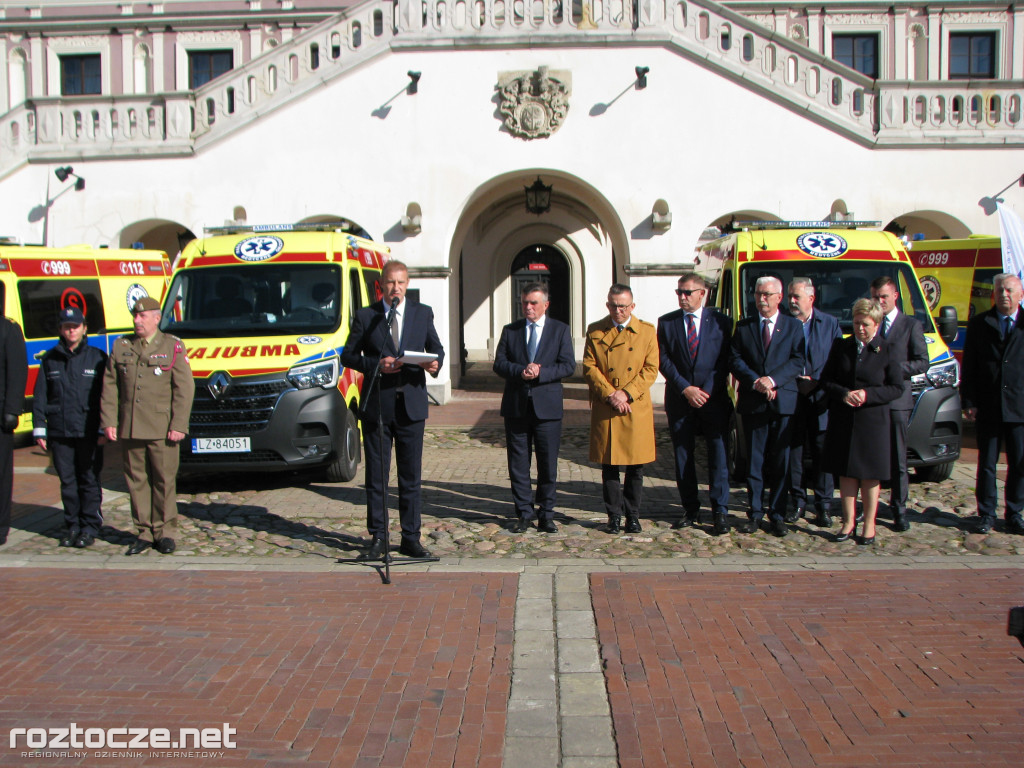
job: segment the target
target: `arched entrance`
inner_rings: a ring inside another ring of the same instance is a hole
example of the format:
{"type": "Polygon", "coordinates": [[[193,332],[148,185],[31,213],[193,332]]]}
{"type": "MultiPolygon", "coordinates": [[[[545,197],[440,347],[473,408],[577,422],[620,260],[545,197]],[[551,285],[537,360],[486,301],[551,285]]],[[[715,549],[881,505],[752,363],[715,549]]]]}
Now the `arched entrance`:
{"type": "MultiPolygon", "coordinates": [[[[618,213],[602,193],[578,177],[546,169],[525,169],[496,178],[479,186],[467,200],[451,241],[451,264],[458,288],[450,294],[451,338],[459,339],[465,370],[489,369],[503,326],[519,316],[519,291],[531,272],[549,283],[551,295],[550,315],[569,324],[579,360],[583,354],[583,334],[589,321],[606,314],[605,301],[609,284],[628,280],[625,268],[629,260],[629,236],[618,213]],[[539,215],[526,211],[524,191],[539,175],[552,189],[550,209],[539,215]]],[[[458,385],[459,367],[453,368],[453,384],[458,385]]]]}
{"type": "MultiPolygon", "coordinates": [[[[569,264],[564,254],[556,248],[545,244],[535,244],[521,250],[513,260],[511,267],[512,296],[517,299],[526,285],[535,282],[543,283],[548,287],[550,303],[548,315],[567,324],[571,323],[571,288],[569,264]]],[[[521,305],[517,302],[514,306],[513,319],[519,319],[522,315],[521,305]]]]}

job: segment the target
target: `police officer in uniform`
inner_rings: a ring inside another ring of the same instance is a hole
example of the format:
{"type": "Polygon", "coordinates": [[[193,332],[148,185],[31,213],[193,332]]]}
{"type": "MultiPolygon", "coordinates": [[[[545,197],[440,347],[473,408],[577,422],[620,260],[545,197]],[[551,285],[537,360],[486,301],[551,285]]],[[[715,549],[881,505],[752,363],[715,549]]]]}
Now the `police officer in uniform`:
{"type": "Polygon", "coordinates": [[[160,304],[149,296],[136,301],[132,311],[135,333],[121,337],[115,343],[107,363],[102,394],[101,426],[110,441],[123,440],[125,478],[129,489],[133,518],[138,529],[138,539],[126,550],[126,555],[135,555],[154,547],[164,555],[175,551],[174,535],[177,527],[176,477],[179,461],[179,443],[186,435],[194,393],[194,382],[184,346],[179,338],[159,332],[160,304]]]}
{"type": "Polygon", "coordinates": [[[59,313],[60,342],[43,355],[34,389],[33,408],[33,436],[38,446],[51,452],[54,468],[60,479],[66,529],[59,546],[84,548],[93,544],[102,524],[100,474],[103,456],[101,442],[106,442],[99,429],[101,391],[107,356],[103,350],[89,345],[86,337],[87,329],[82,311],[76,307],[67,307],[59,313]]]}
{"type": "Polygon", "coordinates": [[[13,436],[23,409],[27,374],[27,357],[24,337],[19,326],[0,314],[0,546],[6,543],[11,520],[13,480],[13,436]]]}

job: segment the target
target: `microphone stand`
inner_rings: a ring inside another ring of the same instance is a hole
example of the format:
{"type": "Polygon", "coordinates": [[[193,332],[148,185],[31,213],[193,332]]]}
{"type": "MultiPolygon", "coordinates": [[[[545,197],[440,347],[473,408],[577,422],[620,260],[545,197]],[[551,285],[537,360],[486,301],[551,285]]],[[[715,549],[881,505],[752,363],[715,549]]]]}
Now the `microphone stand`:
{"type": "MultiPolygon", "coordinates": [[[[379,469],[382,485],[382,502],[384,514],[384,552],[381,559],[383,570],[381,574],[382,584],[391,585],[390,568],[392,563],[399,565],[409,563],[439,562],[439,558],[434,556],[421,558],[393,557],[390,550],[389,490],[387,464],[384,448],[383,425],[380,386],[381,367],[383,354],[378,359],[369,384],[362,393],[364,397],[360,410],[360,421],[364,419],[375,387],[378,395],[377,428],[379,463],[379,469]]],[[[391,331],[399,301],[399,297],[393,297],[391,304],[391,310],[388,314],[386,327],[385,340],[392,338],[391,331]]],[[[340,559],[336,562],[367,564],[372,562],[364,556],[354,558],[340,559]]],[[[400,357],[402,352],[396,349],[396,354],[400,357]]]]}

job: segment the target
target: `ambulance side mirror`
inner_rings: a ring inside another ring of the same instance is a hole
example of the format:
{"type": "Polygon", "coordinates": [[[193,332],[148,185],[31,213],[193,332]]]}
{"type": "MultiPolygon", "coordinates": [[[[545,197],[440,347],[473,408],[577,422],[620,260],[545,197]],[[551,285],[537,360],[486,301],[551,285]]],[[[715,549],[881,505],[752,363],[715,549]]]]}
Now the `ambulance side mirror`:
{"type": "Polygon", "coordinates": [[[939,311],[939,315],[936,322],[937,327],[940,338],[945,342],[947,346],[951,346],[957,335],[958,331],[958,318],[956,308],[952,306],[942,306],[939,311]]]}

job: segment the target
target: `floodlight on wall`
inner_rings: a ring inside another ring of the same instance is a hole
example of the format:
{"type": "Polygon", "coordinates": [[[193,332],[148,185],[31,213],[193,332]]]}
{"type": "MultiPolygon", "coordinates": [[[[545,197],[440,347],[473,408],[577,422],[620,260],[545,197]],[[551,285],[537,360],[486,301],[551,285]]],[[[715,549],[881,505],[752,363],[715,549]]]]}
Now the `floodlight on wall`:
{"type": "Polygon", "coordinates": [[[542,180],[538,176],[535,182],[529,187],[524,187],[525,195],[525,205],[528,212],[537,215],[541,215],[549,211],[551,206],[551,200],[552,186],[543,184],[542,180]]]}
{"type": "Polygon", "coordinates": [[[421,72],[417,71],[408,71],[407,74],[410,79],[410,81],[407,87],[407,95],[413,95],[418,93],[418,83],[421,77],[421,72]]]}
{"type": "Polygon", "coordinates": [[[59,181],[64,182],[70,177],[74,177],[76,180],[73,188],[77,191],[82,191],[85,187],[85,179],[74,173],[71,166],[58,167],[54,172],[59,181]]]}
{"type": "Polygon", "coordinates": [[[650,67],[644,66],[635,66],[636,80],[636,89],[644,89],[647,85],[647,75],[650,71],[650,67]]]}

